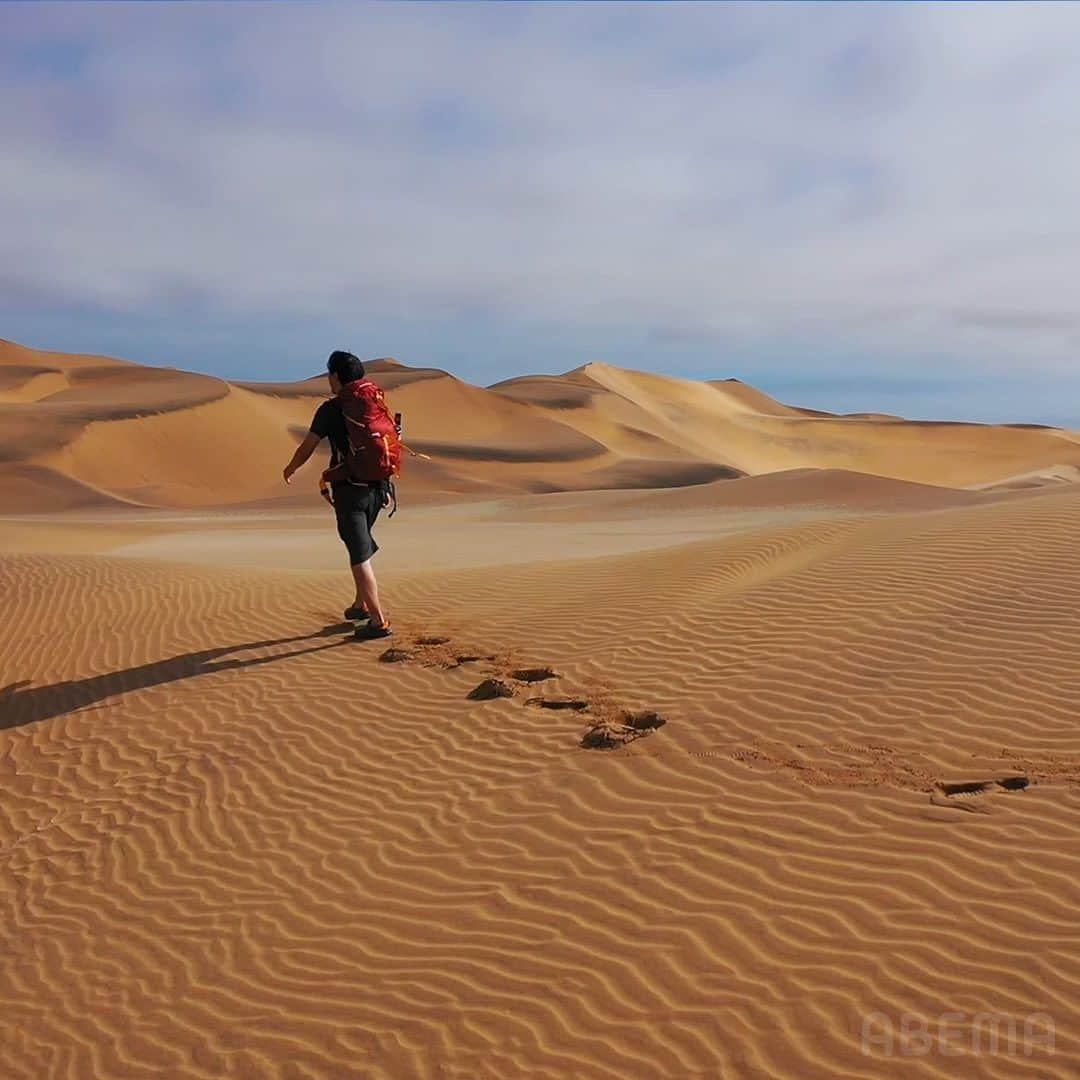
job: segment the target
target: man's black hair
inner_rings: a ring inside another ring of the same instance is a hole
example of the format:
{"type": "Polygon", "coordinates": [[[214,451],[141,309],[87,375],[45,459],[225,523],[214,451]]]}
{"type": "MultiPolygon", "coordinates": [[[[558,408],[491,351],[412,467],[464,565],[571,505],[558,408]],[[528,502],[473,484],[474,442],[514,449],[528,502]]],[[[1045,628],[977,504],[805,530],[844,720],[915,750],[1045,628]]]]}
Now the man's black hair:
{"type": "Polygon", "coordinates": [[[353,381],[363,378],[365,373],[363,363],[354,355],[346,351],[336,350],[330,354],[327,364],[327,371],[337,376],[341,384],[345,385],[353,381]]]}

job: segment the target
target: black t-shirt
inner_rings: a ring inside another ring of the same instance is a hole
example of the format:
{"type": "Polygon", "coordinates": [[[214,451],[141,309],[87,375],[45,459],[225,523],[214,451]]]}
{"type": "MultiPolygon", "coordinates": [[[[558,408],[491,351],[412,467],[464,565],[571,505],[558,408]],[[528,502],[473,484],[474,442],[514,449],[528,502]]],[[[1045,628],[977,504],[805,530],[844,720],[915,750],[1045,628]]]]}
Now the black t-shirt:
{"type": "Polygon", "coordinates": [[[322,403],[315,412],[310,425],[310,431],[319,437],[328,439],[331,447],[330,467],[334,467],[347,456],[349,449],[346,425],[340,402],[336,397],[322,403]]]}

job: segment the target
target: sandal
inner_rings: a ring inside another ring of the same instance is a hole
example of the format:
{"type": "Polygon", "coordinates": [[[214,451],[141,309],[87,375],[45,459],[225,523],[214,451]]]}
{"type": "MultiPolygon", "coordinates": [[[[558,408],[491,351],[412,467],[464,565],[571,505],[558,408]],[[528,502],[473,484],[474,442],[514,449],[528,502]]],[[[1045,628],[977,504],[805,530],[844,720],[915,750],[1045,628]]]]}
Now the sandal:
{"type": "Polygon", "coordinates": [[[379,626],[369,622],[367,625],[357,626],[354,632],[354,638],[361,640],[367,640],[383,638],[392,636],[393,632],[392,628],[389,622],[379,626]]]}
{"type": "Polygon", "coordinates": [[[345,609],[344,614],[344,619],[352,621],[361,621],[369,619],[370,615],[364,607],[359,605],[354,605],[345,609]]]}

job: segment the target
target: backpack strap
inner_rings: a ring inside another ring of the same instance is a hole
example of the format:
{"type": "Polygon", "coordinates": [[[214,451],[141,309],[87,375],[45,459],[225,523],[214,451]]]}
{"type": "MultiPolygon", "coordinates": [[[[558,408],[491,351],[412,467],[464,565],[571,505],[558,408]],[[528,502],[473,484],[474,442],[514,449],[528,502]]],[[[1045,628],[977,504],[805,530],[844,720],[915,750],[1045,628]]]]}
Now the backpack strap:
{"type": "Polygon", "coordinates": [[[420,452],[414,450],[402,441],[399,441],[400,446],[408,453],[412,456],[420,458],[424,460],[432,460],[430,455],[420,452]]]}

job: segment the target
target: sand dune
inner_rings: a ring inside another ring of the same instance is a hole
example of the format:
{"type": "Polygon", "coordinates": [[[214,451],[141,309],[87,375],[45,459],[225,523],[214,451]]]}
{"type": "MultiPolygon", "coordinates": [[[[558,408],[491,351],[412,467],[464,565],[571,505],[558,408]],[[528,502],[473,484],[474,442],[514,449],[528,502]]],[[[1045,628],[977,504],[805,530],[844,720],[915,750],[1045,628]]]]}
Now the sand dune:
{"type": "Polygon", "coordinates": [[[340,625],[341,574],[255,567],[266,519],[216,519],[223,536],[244,530],[245,566],[181,561],[191,521],[103,513],[76,536],[64,521],[7,522],[0,625],[0,899],[6,975],[0,982],[0,1059],[5,1077],[378,1077],[1075,1077],[1080,1066],[1078,945],[1080,618],[1080,487],[1000,494],[951,492],[877,478],[815,474],[749,478],[674,491],[558,494],[426,509],[380,526],[387,551],[410,550],[409,530],[453,547],[465,533],[536,517],[517,542],[518,566],[433,567],[420,546],[384,580],[402,662],[380,663],[383,646],[352,643],[340,625]],[[880,1039],[863,1054],[864,1018],[953,1014],[962,1056],[885,1054],[880,1039]],[[982,1010],[1018,1021],[1035,1012],[1054,1018],[1054,1053],[971,1052],[971,1018],[982,1010]],[[620,750],[581,749],[590,723],[654,709],[667,723],[620,750]],[[645,512],[662,497],[667,544],[619,554],[610,516],[645,512]],[[117,556],[117,542],[146,528],[162,538],[157,558],[117,556]],[[484,678],[502,679],[515,696],[476,702],[467,696],[484,678]],[[799,517],[784,507],[805,482],[818,500],[799,517]],[[53,530],[69,554],[41,554],[53,530]]]}
{"type": "Polygon", "coordinates": [[[537,515],[588,516],[594,520],[613,517],[636,521],[646,514],[697,513],[711,514],[723,510],[783,509],[788,511],[818,507],[840,512],[853,512],[929,510],[979,504],[1005,497],[1006,492],[995,489],[983,492],[946,488],[837,469],[795,469],[749,477],[728,477],[722,480],[647,492],[619,491],[587,494],[587,503],[579,492],[557,501],[530,504],[537,515]]]}
{"type": "Polygon", "coordinates": [[[81,509],[140,505],[133,500],[126,499],[73,476],[67,472],[45,466],[19,463],[3,467],[2,504],[4,512],[10,514],[36,513],[47,507],[51,512],[81,509]]]}
{"type": "Polygon", "coordinates": [[[428,461],[410,461],[401,488],[408,511],[378,525],[381,585],[397,634],[385,644],[356,643],[340,614],[351,593],[331,517],[308,481],[283,490],[279,472],[325,392],[323,379],[262,385],[0,345],[0,940],[0,1077],[180,1078],[574,1078],[714,1080],[899,1077],[1072,1079],[1080,1073],[1080,727],[1080,559],[1079,434],[1034,426],[911,422],[883,414],[842,416],[788,406],[739,381],[694,382],[599,364],[482,387],[384,358],[371,365],[428,461]]]}
{"type": "MultiPolygon", "coordinates": [[[[405,419],[407,441],[433,460],[408,459],[409,497],[422,502],[446,493],[503,494],[678,486],[799,469],[841,470],[951,488],[1032,487],[1074,478],[1080,469],[1080,444],[1075,433],[1037,426],[913,422],[881,414],[838,416],[783,404],[735,379],[699,382],[591,363],[560,376],[525,376],[482,389],[439,369],[411,368],[384,357],[370,367],[405,419]]],[[[292,383],[232,383],[213,377],[97,357],[47,353],[0,341],[0,497],[10,511],[28,507],[27,469],[42,469],[120,501],[170,507],[263,503],[277,496],[315,505],[314,466],[306,479],[303,498],[282,489],[279,471],[327,390],[321,376],[292,383]]],[[[58,495],[55,484],[42,488],[40,509],[47,511],[82,502],[80,497],[58,495]]]]}

